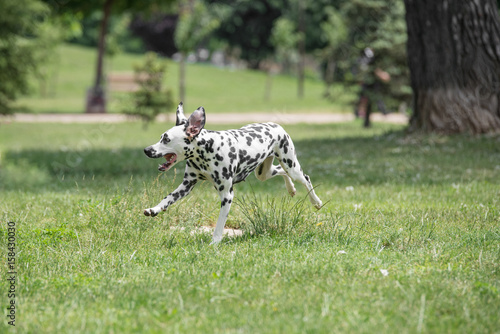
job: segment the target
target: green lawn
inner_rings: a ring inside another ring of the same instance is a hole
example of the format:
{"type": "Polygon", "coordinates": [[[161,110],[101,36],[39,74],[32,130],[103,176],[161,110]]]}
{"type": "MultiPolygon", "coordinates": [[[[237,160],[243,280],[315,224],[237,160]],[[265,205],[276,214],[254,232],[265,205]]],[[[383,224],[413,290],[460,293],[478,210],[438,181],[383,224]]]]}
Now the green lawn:
{"type": "MultiPolygon", "coordinates": [[[[286,126],[296,145],[300,162],[326,205],[318,212],[309,205],[304,188],[297,184],[298,195],[290,200],[280,177],[261,183],[253,175],[235,187],[236,200],[227,225],[244,229],[244,237],[224,239],[219,246],[209,246],[210,234],[190,234],[199,225],[214,225],[220,205],[215,191],[207,182],[198,186],[191,195],[155,218],[142,216],[142,210],[155,204],[182,181],[182,166],[161,175],[156,169],[158,162],[145,158],[143,147],[157,141],[166,125],[154,124],[145,132],[140,123],[104,125],[11,124],[0,125],[0,207],[2,239],[0,243],[3,264],[7,263],[7,221],[16,222],[17,251],[16,330],[20,333],[413,333],[496,333],[500,327],[500,139],[496,137],[405,137],[400,126],[377,124],[370,130],[362,130],[359,123],[286,126]]],[[[8,281],[0,281],[4,317],[0,325],[0,332],[7,332],[8,281]]]]}
{"type": "MultiPolygon", "coordinates": [[[[193,110],[202,104],[211,112],[338,112],[350,112],[349,102],[353,95],[340,86],[335,87],[335,102],[323,99],[324,86],[319,78],[308,77],[305,82],[305,95],[303,99],[296,98],[297,84],[295,77],[281,75],[275,76],[270,101],[264,101],[264,93],[266,85],[266,75],[260,71],[222,69],[207,65],[189,64],[187,68],[186,89],[186,105],[193,110]]],[[[80,113],[84,111],[86,90],[93,84],[97,53],[95,49],[72,45],[61,45],[58,54],[57,69],[48,87],[49,97],[42,97],[38,92],[40,87],[36,81],[32,80],[33,94],[19,100],[18,105],[37,113],[80,113]]],[[[107,70],[111,72],[133,72],[133,64],[142,61],[142,56],[122,53],[107,62],[107,70]]],[[[168,59],[165,87],[171,88],[176,105],[178,101],[178,64],[168,59]]],[[[124,93],[111,93],[108,112],[119,112],[124,93]]],[[[51,65],[51,69],[55,72],[55,66],[51,65]]]]}

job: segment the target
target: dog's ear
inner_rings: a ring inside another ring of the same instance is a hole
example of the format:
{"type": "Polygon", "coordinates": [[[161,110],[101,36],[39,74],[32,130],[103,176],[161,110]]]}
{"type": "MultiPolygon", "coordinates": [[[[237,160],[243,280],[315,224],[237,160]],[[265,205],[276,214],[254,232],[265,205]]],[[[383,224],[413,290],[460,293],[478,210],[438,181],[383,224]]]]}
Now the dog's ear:
{"type": "Polygon", "coordinates": [[[188,122],[186,129],[186,133],[191,139],[198,135],[204,127],[206,118],[205,115],[205,111],[203,107],[200,107],[192,113],[187,122],[188,122]]]}
{"type": "Polygon", "coordinates": [[[180,102],[177,108],[176,115],[176,126],[184,124],[188,121],[184,114],[183,107],[183,102],[180,102]]]}

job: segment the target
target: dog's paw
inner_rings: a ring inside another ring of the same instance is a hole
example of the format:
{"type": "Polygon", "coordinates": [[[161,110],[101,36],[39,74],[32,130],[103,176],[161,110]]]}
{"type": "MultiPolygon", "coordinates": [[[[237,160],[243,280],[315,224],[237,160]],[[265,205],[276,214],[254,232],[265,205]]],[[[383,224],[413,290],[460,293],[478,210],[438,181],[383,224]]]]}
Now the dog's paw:
{"type": "Polygon", "coordinates": [[[154,208],[148,208],[150,209],[145,209],[144,211],[144,215],[154,217],[158,215],[159,211],[154,208]]]}
{"type": "Polygon", "coordinates": [[[320,210],[322,208],[322,204],[323,205],[321,200],[316,201],[312,202],[313,206],[318,210],[320,210]]]}
{"type": "Polygon", "coordinates": [[[314,193],[310,193],[309,196],[310,203],[318,210],[322,208],[323,204],[320,198],[315,195],[314,193]]]}
{"type": "Polygon", "coordinates": [[[294,197],[296,194],[296,189],[293,184],[293,183],[289,182],[291,183],[286,183],[286,188],[291,197],[294,197]]]}

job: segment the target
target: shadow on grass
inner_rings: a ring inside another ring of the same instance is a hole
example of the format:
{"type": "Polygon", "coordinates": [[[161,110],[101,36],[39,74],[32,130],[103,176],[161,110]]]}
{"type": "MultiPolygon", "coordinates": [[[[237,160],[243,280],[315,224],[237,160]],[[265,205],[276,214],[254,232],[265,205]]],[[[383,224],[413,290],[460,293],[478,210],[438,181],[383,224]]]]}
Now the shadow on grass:
{"type": "Polygon", "coordinates": [[[311,174],[315,184],[325,183],[340,186],[387,184],[424,185],[449,184],[476,181],[498,183],[500,171],[500,151],[498,138],[459,136],[440,137],[436,136],[406,136],[402,131],[392,131],[384,134],[367,137],[349,137],[321,140],[316,139],[300,141],[297,145],[299,159],[307,174],[311,174]]]}
{"type": "MultiPolygon", "coordinates": [[[[390,132],[379,136],[302,140],[295,141],[299,160],[305,172],[311,176],[313,183],[328,186],[346,186],[384,184],[448,184],[474,180],[498,183],[500,152],[497,141],[482,137],[476,138],[463,136],[457,137],[438,137],[406,138],[402,132],[390,132]]],[[[105,183],[133,178],[149,179],[158,175],[157,166],[161,159],[154,160],[146,158],[141,148],[127,147],[119,149],[90,149],[82,151],[73,150],[29,149],[14,151],[6,151],[2,160],[0,179],[4,189],[32,190],[41,189],[45,186],[50,186],[54,190],[58,190],[57,182],[63,180],[95,179],[105,183]]],[[[177,170],[183,170],[184,163],[178,163],[177,170]]]]}
{"type": "Polygon", "coordinates": [[[91,149],[83,151],[72,150],[28,149],[16,151],[8,151],[4,153],[0,170],[0,180],[4,189],[13,190],[44,191],[46,187],[56,191],[68,189],[66,185],[74,186],[74,181],[91,180],[98,180],[102,185],[122,180],[127,184],[131,177],[150,178],[158,175],[157,167],[159,162],[148,159],[140,148],[124,148],[120,149],[91,149]]]}

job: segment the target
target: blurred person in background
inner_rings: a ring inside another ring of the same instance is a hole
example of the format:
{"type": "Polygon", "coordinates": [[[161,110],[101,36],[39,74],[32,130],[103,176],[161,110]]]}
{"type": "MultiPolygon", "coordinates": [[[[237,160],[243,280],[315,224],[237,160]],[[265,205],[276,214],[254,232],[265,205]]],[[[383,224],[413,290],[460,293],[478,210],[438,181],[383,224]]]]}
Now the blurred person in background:
{"type": "Polygon", "coordinates": [[[377,60],[374,51],[368,47],[363,50],[361,55],[357,61],[357,73],[355,74],[358,80],[360,87],[359,97],[355,105],[354,111],[356,118],[363,118],[364,120],[363,127],[370,127],[370,115],[372,111],[372,106],[375,101],[377,107],[384,115],[389,113],[382,98],[382,91],[386,88],[387,84],[391,79],[390,74],[383,70],[377,66],[377,60]]]}

